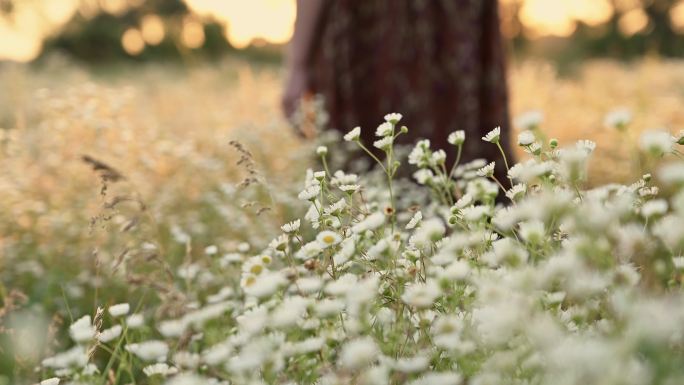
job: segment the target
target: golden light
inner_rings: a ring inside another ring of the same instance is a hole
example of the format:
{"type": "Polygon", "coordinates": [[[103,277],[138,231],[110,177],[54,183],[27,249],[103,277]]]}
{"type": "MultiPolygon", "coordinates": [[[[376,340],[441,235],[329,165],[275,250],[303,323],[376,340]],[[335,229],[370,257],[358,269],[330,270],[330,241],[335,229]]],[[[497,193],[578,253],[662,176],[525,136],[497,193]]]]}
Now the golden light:
{"type": "Polygon", "coordinates": [[[181,38],[184,46],[189,48],[194,49],[201,47],[205,43],[205,38],[204,29],[202,23],[190,19],[186,19],[183,24],[181,38]]]}
{"type": "Polygon", "coordinates": [[[614,0],[614,5],[617,11],[624,13],[632,10],[636,8],[640,8],[642,5],[642,0],[614,0]]]}
{"type": "Polygon", "coordinates": [[[93,18],[97,15],[100,10],[98,4],[92,1],[81,1],[78,7],[78,13],[84,18],[88,20],[93,18]]]}
{"type": "Polygon", "coordinates": [[[120,15],[124,13],[128,7],[128,2],[125,0],[100,0],[100,5],[103,10],[108,13],[115,15],[120,15]]]}
{"type": "Polygon", "coordinates": [[[134,56],[139,55],[143,51],[145,47],[145,42],[141,33],[138,29],[134,28],[129,28],[123,33],[121,40],[121,44],[127,54],[134,56]]]}
{"type": "Polygon", "coordinates": [[[0,60],[11,60],[21,62],[28,62],[36,58],[40,53],[42,49],[42,39],[23,32],[10,26],[5,22],[0,20],[0,60]]]}
{"type": "Polygon", "coordinates": [[[160,44],[163,40],[165,36],[165,31],[164,24],[162,20],[159,16],[155,15],[146,15],[141,22],[141,30],[142,36],[146,44],[154,46],[160,44]]]}
{"type": "Polygon", "coordinates": [[[636,8],[622,15],[618,21],[618,26],[621,32],[626,36],[631,36],[645,30],[649,23],[649,17],[642,8],[636,8]]]}
{"type": "Polygon", "coordinates": [[[602,24],[608,21],[613,16],[614,8],[608,0],[575,0],[568,3],[568,11],[576,20],[581,21],[587,25],[594,26],[602,24]]]}
{"type": "Polygon", "coordinates": [[[11,18],[0,18],[0,60],[10,60],[22,62],[27,62],[36,58],[41,53],[43,40],[70,19],[76,11],[77,4],[76,0],[63,0],[65,1],[33,2],[16,2],[11,18]]]}
{"type": "Polygon", "coordinates": [[[240,0],[184,0],[191,10],[201,16],[210,17],[224,25],[224,33],[228,41],[236,48],[244,48],[250,45],[254,40],[263,40],[273,44],[285,44],[292,35],[296,9],[294,0],[252,0],[248,1],[240,0]]]}
{"type": "Polygon", "coordinates": [[[77,10],[78,2],[77,0],[63,0],[61,1],[56,1],[44,2],[44,16],[49,19],[49,23],[56,25],[61,25],[69,21],[76,11],[77,10]]]}
{"type": "Polygon", "coordinates": [[[528,0],[524,2],[520,12],[520,19],[527,29],[533,38],[547,35],[551,35],[565,37],[570,35],[576,30],[576,23],[571,14],[566,1],[528,0]]]}
{"type": "Polygon", "coordinates": [[[684,0],[680,0],[670,11],[670,21],[673,28],[679,33],[684,33],[684,0]]]}

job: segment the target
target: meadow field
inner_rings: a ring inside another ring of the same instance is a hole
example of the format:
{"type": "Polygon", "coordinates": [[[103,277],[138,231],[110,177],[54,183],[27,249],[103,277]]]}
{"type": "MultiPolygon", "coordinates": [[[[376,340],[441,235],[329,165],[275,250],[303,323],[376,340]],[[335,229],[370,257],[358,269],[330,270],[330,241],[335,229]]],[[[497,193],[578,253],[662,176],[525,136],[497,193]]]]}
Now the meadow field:
{"type": "MultiPolygon", "coordinates": [[[[406,158],[391,143],[401,131],[400,116],[389,115],[378,139],[388,158],[376,171],[355,175],[336,170],[357,146],[353,136],[342,138],[324,134],[316,141],[301,140],[282,117],[278,106],[282,81],[280,68],[231,60],[188,67],[160,64],[87,69],[59,59],[40,66],[0,65],[0,215],[0,384],[129,384],[284,384],[403,383],[426,384],[677,384],[684,380],[684,294],[682,288],[684,237],[684,170],[677,147],[684,124],[684,61],[645,59],[631,63],[592,61],[561,77],[548,62],[512,63],[509,83],[519,165],[510,167],[511,190],[497,192],[508,197],[510,206],[494,206],[499,181],[492,180],[487,163],[463,165],[448,173],[439,162],[457,153],[459,134],[445,154],[419,143],[406,158]],[[421,188],[395,177],[396,159],[423,184],[421,188]]],[[[487,139],[465,138],[496,146],[496,133],[487,139]]]]}

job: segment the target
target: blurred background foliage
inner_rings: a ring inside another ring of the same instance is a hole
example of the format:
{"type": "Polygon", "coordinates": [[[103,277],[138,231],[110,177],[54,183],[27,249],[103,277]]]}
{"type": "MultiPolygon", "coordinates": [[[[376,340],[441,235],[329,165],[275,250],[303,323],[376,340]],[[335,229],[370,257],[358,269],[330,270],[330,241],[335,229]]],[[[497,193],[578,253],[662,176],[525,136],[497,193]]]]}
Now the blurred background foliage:
{"type": "MultiPolygon", "coordinates": [[[[295,11],[293,0],[0,0],[0,60],[33,61],[53,52],[63,52],[88,63],[99,63],[122,59],[142,61],[168,59],[214,58],[229,54],[237,54],[278,61],[283,47],[291,35],[295,11]]],[[[563,64],[594,57],[628,59],[645,55],[676,57],[684,55],[684,0],[500,0],[502,31],[510,41],[514,56],[539,57],[563,64]]]]}

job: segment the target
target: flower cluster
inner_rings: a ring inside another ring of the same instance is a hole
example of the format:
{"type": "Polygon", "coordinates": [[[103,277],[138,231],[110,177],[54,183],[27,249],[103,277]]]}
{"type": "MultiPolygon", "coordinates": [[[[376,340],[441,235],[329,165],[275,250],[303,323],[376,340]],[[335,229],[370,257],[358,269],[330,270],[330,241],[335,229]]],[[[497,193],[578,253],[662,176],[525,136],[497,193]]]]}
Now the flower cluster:
{"type": "MultiPolygon", "coordinates": [[[[419,141],[407,161],[419,169],[412,176],[432,194],[425,200],[414,192],[421,187],[393,180],[400,163],[393,149],[394,139],[407,128],[396,129],[400,114],[388,114],[377,130],[375,146],[387,155],[380,163],[381,178],[329,170],[326,161],[329,151],[319,149],[323,171],[309,170],[298,198],[308,206],[304,216],[282,225],[281,232],[270,243],[226,251],[211,248],[212,264],[183,266],[177,280],[185,287],[183,308],[175,314],[149,309],[158,316],[133,320],[128,304],[109,307],[110,320],[100,310],[93,323],[88,315],[78,320],[68,329],[76,347],[42,361],[47,375],[85,383],[94,383],[111,371],[122,378],[173,384],[490,384],[607,384],[682,383],[684,351],[684,225],[684,162],[673,162],[629,185],[612,184],[585,190],[586,171],[596,144],[586,140],[562,149],[555,140],[547,144],[531,131],[541,118],[531,116],[517,142],[531,157],[510,167],[502,150],[503,160],[459,162],[465,134],[457,131],[449,137],[450,150],[431,150],[429,141],[419,141]],[[105,348],[112,355],[106,367],[97,367],[91,350],[105,348]],[[495,161],[506,165],[509,189],[494,176],[495,161]],[[456,158],[450,171],[445,164],[452,149],[456,158]],[[103,319],[113,325],[102,331],[103,319]]],[[[676,140],[667,132],[647,133],[641,141],[645,156],[660,157],[675,151],[676,140]]],[[[502,132],[497,128],[481,139],[498,148],[502,132]]],[[[353,129],[344,139],[360,144],[360,128],[353,129]]]]}

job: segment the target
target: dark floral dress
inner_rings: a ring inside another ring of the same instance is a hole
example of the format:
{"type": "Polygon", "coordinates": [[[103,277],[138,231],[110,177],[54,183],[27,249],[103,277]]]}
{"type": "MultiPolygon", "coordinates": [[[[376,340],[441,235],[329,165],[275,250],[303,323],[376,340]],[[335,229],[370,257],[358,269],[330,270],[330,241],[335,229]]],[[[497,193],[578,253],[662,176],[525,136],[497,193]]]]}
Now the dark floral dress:
{"type": "Polygon", "coordinates": [[[448,149],[447,136],[455,130],[464,130],[467,137],[463,155],[464,160],[483,158],[497,160],[498,175],[502,171],[498,166],[504,166],[496,147],[479,139],[496,126],[501,126],[503,147],[508,150],[509,122],[503,48],[496,0],[328,0],[313,48],[312,91],[323,95],[332,128],[345,132],[361,125],[363,141],[370,144],[377,126],[387,112],[400,112],[405,117],[401,122],[409,127],[409,134],[402,142],[409,143],[421,138],[430,138],[433,148],[448,149]]]}

